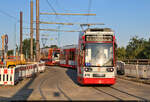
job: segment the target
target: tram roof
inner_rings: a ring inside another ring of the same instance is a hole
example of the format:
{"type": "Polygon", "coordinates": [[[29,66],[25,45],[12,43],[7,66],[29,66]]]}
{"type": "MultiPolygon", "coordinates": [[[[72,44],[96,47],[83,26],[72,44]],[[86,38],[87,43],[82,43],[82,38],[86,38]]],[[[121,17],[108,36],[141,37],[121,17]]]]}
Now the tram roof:
{"type": "Polygon", "coordinates": [[[71,44],[73,45],[66,45],[62,47],[61,48],[61,49],[65,49],[76,48],[79,46],[75,44],[71,44]]]}
{"type": "Polygon", "coordinates": [[[106,34],[114,35],[114,31],[110,28],[89,28],[84,31],[86,35],[93,34],[101,34],[106,35],[104,34],[108,35],[106,34]]]}

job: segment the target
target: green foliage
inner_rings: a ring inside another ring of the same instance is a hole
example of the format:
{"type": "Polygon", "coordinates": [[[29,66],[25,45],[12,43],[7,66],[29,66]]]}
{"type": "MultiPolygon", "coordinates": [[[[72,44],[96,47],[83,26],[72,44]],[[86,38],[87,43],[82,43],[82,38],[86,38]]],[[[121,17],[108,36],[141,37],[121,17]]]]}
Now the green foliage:
{"type": "Polygon", "coordinates": [[[140,38],[137,36],[134,37],[132,37],[129,42],[127,46],[125,47],[127,48],[122,47],[117,49],[117,56],[119,60],[128,59],[150,59],[150,38],[149,41],[145,40],[144,38],[140,38]]]}
{"type": "Polygon", "coordinates": [[[145,42],[144,47],[145,48],[141,51],[137,57],[141,59],[150,59],[150,38],[149,41],[145,42]]]}
{"type": "Polygon", "coordinates": [[[44,48],[49,48],[49,46],[45,46],[44,48]]]}
{"type": "Polygon", "coordinates": [[[128,45],[127,44],[126,50],[127,54],[126,52],[127,56],[127,58],[130,59],[135,59],[139,58],[139,55],[142,50],[143,52],[143,50],[145,46],[146,40],[142,38],[138,38],[138,36],[134,36],[136,37],[131,38],[128,45]]]}
{"type": "MultiPolygon", "coordinates": [[[[30,58],[30,39],[24,39],[23,42],[23,46],[22,50],[23,48],[23,54],[25,55],[26,59],[27,57],[30,58]]],[[[36,53],[36,43],[34,38],[33,40],[33,55],[37,54],[36,53]]]]}
{"type": "Polygon", "coordinates": [[[58,46],[56,45],[51,45],[50,48],[58,48],[58,46]]]}
{"type": "Polygon", "coordinates": [[[117,54],[118,60],[122,60],[126,58],[126,49],[123,47],[119,47],[117,50],[117,54]]]}
{"type": "Polygon", "coordinates": [[[13,51],[15,50],[8,50],[7,54],[8,56],[12,56],[13,55],[13,51]]]}

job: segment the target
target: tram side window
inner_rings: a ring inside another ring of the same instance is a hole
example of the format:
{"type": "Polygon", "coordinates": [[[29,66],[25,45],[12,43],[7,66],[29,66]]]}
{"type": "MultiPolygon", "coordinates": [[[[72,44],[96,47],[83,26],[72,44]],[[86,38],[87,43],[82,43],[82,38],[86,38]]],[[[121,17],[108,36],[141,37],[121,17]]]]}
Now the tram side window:
{"type": "Polygon", "coordinates": [[[84,66],[84,51],[81,46],[79,54],[80,62],[79,62],[81,66],[84,66]]]}
{"type": "Polygon", "coordinates": [[[75,52],[74,51],[70,51],[69,58],[69,60],[74,60],[75,54],[75,52]]]}
{"type": "Polygon", "coordinates": [[[58,53],[56,52],[54,52],[54,57],[58,57],[58,53]]]}
{"type": "Polygon", "coordinates": [[[70,50],[68,57],[69,55],[69,60],[71,60],[71,52],[70,50]]]}
{"type": "Polygon", "coordinates": [[[45,55],[47,58],[48,56],[48,52],[46,50],[45,55]]]}
{"type": "Polygon", "coordinates": [[[74,60],[75,54],[74,50],[72,53],[72,60],[74,60]]]}
{"type": "Polygon", "coordinates": [[[63,60],[65,59],[66,51],[62,51],[61,56],[60,54],[60,59],[64,59],[63,60]]]}

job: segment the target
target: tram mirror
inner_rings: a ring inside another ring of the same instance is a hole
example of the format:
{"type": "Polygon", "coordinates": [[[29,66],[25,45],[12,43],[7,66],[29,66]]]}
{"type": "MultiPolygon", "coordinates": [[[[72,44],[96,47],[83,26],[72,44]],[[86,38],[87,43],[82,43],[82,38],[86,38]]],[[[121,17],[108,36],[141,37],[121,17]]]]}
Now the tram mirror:
{"type": "Polygon", "coordinates": [[[85,46],[82,42],[81,47],[82,48],[80,49],[85,50],[85,46]]]}

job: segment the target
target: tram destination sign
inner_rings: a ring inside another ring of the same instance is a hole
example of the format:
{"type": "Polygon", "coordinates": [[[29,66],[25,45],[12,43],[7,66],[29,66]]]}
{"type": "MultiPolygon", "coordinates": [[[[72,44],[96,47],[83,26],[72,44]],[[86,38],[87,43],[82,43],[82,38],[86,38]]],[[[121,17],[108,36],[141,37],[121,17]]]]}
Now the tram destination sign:
{"type": "Polygon", "coordinates": [[[111,35],[86,35],[86,41],[113,41],[113,36],[111,35]]]}

